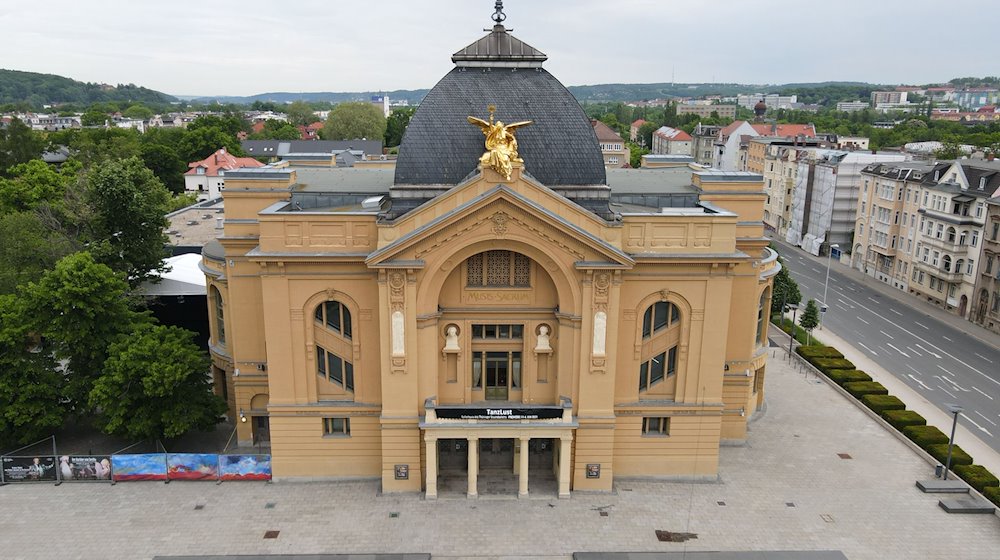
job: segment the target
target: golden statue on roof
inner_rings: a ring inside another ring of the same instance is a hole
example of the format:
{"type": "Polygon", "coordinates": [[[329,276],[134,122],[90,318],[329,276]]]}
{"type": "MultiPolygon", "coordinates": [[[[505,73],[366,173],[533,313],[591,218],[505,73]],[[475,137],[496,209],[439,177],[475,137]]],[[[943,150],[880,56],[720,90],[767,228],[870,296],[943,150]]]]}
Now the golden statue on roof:
{"type": "Polygon", "coordinates": [[[488,108],[490,115],[489,122],[472,116],[468,116],[468,122],[480,127],[486,137],[485,143],[486,151],[480,159],[480,164],[489,166],[498,173],[504,176],[507,180],[511,179],[513,163],[524,163],[518,153],[518,144],[513,132],[517,129],[532,124],[534,121],[523,121],[506,125],[501,121],[494,121],[495,106],[491,104],[488,108]]]}

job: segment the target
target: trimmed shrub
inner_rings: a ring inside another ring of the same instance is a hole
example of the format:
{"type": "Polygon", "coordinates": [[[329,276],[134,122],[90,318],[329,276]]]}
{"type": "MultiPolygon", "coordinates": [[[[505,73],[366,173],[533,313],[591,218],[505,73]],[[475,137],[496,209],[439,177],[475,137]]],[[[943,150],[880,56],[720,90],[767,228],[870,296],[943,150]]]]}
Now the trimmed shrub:
{"type": "Polygon", "coordinates": [[[906,410],[887,410],[881,415],[887,422],[898,430],[903,431],[904,428],[910,426],[922,426],[926,425],[926,420],[921,416],[915,412],[906,410]]]}
{"type": "Polygon", "coordinates": [[[954,467],[955,474],[957,474],[979,492],[983,492],[988,487],[996,487],[1000,486],[1000,480],[987,469],[980,465],[958,465],[954,467]]]}
{"type": "Polygon", "coordinates": [[[889,410],[905,410],[905,404],[898,398],[892,395],[866,394],[861,397],[861,402],[880,415],[889,410]]]}
{"type": "Polygon", "coordinates": [[[795,349],[799,354],[808,360],[811,358],[827,358],[842,359],[844,358],[843,354],[833,347],[823,346],[802,346],[795,349]]]}
{"type": "Polygon", "coordinates": [[[850,382],[843,385],[844,389],[856,398],[860,399],[864,395],[888,395],[888,390],[881,384],[877,382],[871,381],[869,382],[850,382]]]}
{"type": "Polygon", "coordinates": [[[855,365],[848,360],[841,358],[814,358],[809,360],[816,368],[825,373],[831,370],[850,370],[855,369],[855,365]]]}
{"type": "Polygon", "coordinates": [[[948,436],[934,426],[918,425],[904,427],[902,431],[905,436],[922,448],[926,450],[929,445],[938,444],[947,444],[949,440],[948,436]]]}
{"type": "Polygon", "coordinates": [[[986,498],[996,505],[1000,506],[1000,487],[988,486],[982,492],[986,498]]]}
{"type": "MultiPolygon", "coordinates": [[[[958,465],[972,465],[974,462],[973,458],[969,455],[957,445],[952,446],[951,466],[953,469],[958,465]]],[[[948,444],[946,443],[928,445],[925,450],[943,465],[946,461],[948,452],[948,444]]]]}
{"type": "Polygon", "coordinates": [[[831,370],[825,374],[832,380],[839,385],[843,385],[847,383],[856,382],[871,382],[872,378],[866,373],[864,371],[852,369],[846,369],[844,370],[831,370]]]}

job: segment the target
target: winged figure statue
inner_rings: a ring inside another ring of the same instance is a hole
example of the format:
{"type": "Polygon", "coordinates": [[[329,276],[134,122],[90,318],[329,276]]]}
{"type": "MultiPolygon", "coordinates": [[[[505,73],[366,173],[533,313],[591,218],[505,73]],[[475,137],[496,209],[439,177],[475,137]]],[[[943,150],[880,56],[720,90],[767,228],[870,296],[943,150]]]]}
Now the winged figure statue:
{"type": "Polygon", "coordinates": [[[524,163],[518,153],[518,144],[513,132],[520,128],[532,124],[534,121],[523,121],[504,125],[503,121],[494,121],[495,107],[490,106],[490,122],[471,116],[467,117],[469,123],[480,127],[486,137],[485,144],[486,151],[480,159],[481,164],[488,165],[497,172],[504,176],[507,180],[511,179],[513,163],[524,163]]]}

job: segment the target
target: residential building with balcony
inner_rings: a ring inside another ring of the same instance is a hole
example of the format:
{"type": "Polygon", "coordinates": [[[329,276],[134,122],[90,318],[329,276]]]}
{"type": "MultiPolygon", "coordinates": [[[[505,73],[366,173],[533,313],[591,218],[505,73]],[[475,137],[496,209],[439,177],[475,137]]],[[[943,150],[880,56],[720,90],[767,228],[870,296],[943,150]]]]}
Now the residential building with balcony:
{"type": "MultiPolygon", "coordinates": [[[[981,265],[979,273],[976,277],[975,288],[970,320],[994,332],[1000,332],[1000,198],[995,198],[986,199],[986,220],[982,242],[983,246],[980,261],[981,265]]],[[[1000,189],[1000,184],[995,186],[1000,189]]]]}
{"type": "Polygon", "coordinates": [[[711,166],[713,164],[714,150],[714,144],[722,127],[714,125],[705,125],[698,123],[692,132],[692,155],[698,164],[711,166]]]}

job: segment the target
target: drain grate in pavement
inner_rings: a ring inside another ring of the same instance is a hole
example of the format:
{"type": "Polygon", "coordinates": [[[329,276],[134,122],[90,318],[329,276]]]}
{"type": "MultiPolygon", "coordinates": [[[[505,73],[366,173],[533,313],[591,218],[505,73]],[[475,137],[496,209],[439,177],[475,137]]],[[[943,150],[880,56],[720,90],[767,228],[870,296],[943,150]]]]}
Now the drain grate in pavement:
{"type": "Polygon", "coordinates": [[[821,514],[821,517],[825,522],[830,523],[834,523],[834,519],[831,515],[827,514],[821,514]]]}
{"type": "Polygon", "coordinates": [[[796,504],[792,502],[786,502],[785,505],[790,508],[795,508],[796,506],[796,504]]]}
{"type": "Polygon", "coordinates": [[[609,515],[610,514],[606,511],[600,511],[599,514],[602,517],[608,517],[609,515]]]}
{"type": "Polygon", "coordinates": [[[280,531],[276,530],[270,530],[265,531],[263,539],[274,539],[278,538],[280,531]]]}
{"type": "Polygon", "coordinates": [[[655,531],[658,540],[661,542],[685,542],[692,539],[698,539],[697,534],[692,533],[672,532],[660,530],[655,531]]]}
{"type": "Polygon", "coordinates": [[[400,513],[398,512],[390,512],[389,515],[390,518],[398,518],[400,515],[400,513]]]}
{"type": "Polygon", "coordinates": [[[718,501],[716,502],[718,506],[725,506],[727,505],[725,501],[718,501]]]}
{"type": "Polygon", "coordinates": [[[839,453],[837,454],[840,459],[847,460],[853,459],[853,458],[850,454],[846,453],[839,453]]]}
{"type": "Polygon", "coordinates": [[[205,506],[204,504],[197,504],[194,506],[194,510],[203,510],[205,506]]]}
{"type": "Polygon", "coordinates": [[[264,505],[264,509],[274,509],[277,503],[269,502],[264,505]]]}

